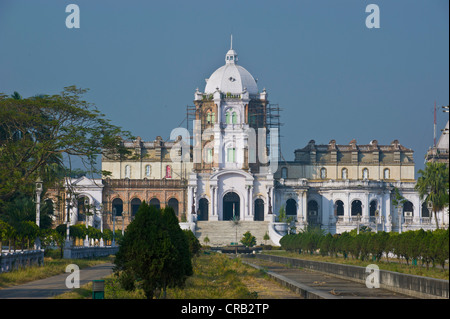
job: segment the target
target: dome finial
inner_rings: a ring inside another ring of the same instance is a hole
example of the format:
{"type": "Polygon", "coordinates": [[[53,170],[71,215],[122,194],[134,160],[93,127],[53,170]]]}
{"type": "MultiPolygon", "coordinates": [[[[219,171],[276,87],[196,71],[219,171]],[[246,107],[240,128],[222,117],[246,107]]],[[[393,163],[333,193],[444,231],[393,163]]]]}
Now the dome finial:
{"type": "Polygon", "coordinates": [[[226,60],[226,64],[234,64],[236,63],[238,59],[237,58],[237,54],[233,49],[233,37],[231,33],[230,40],[230,50],[227,52],[225,62],[226,60]]]}

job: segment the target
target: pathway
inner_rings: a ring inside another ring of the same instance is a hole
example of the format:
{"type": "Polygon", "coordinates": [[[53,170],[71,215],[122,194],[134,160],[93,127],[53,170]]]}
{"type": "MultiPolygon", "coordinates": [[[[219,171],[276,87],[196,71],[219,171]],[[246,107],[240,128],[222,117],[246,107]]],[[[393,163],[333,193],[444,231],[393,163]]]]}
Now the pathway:
{"type": "MultiPolygon", "coordinates": [[[[60,275],[59,275],[7,288],[0,289],[0,299],[42,299],[51,298],[57,295],[70,291],[71,289],[66,287],[66,279],[71,273],[65,273],[60,275]]],[[[106,263],[83,269],[80,270],[80,287],[94,280],[103,278],[111,274],[114,264],[110,263],[106,263]]]]}

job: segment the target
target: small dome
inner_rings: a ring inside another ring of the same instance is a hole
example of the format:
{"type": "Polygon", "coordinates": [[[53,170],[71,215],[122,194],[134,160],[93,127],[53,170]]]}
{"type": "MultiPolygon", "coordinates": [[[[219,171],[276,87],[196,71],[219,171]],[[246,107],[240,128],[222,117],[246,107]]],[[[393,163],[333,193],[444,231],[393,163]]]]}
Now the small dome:
{"type": "Polygon", "coordinates": [[[237,64],[238,58],[236,51],[231,48],[227,53],[225,59],[226,64],[215,71],[206,82],[205,93],[212,94],[218,89],[224,93],[240,94],[246,90],[250,94],[258,94],[258,88],[255,80],[251,74],[244,68],[237,64]]]}

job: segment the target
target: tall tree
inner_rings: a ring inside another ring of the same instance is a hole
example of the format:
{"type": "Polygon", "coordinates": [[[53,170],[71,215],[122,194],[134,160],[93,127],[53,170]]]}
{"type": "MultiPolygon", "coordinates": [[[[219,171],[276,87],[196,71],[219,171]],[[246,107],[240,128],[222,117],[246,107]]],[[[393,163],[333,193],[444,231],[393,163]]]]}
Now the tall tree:
{"type": "Polygon", "coordinates": [[[33,192],[34,181],[39,177],[47,183],[52,182],[59,177],[57,173],[60,167],[65,171],[70,167],[70,159],[74,156],[80,158],[91,173],[101,173],[96,166],[97,155],[109,156],[110,153],[121,154],[126,153],[121,136],[131,138],[130,134],[111,124],[94,105],[82,99],[87,90],[71,86],[65,88],[60,94],[52,95],[40,95],[28,98],[22,98],[16,91],[11,98],[4,94],[0,94],[0,163],[0,202],[9,200],[18,192],[29,194],[33,192]]]}
{"type": "Polygon", "coordinates": [[[169,208],[160,210],[143,202],[140,206],[134,220],[128,226],[115,259],[115,272],[119,274],[124,288],[130,290],[134,289],[134,281],[139,280],[142,288],[148,300],[159,296],[156,292],[159,288],[163,293],[163,298],[167,287],[182,286],[188,276],[192,275],[192,267],[188,241],[186,236],[179,226],[173,210],[169,208]]]}
{"type": "Polygon", "coordinates": [[[417,172],[422,175],[418,179],[415,188],[419,193],[420,198],[426,202],[432,204],[432,212],[435,218],[436,228],[439,228],[439,223],[437,217],[437,212],[441,211],[449,205],[449,168],[445,163],[433,162],[427,162],[424,169],[417,172]]]}

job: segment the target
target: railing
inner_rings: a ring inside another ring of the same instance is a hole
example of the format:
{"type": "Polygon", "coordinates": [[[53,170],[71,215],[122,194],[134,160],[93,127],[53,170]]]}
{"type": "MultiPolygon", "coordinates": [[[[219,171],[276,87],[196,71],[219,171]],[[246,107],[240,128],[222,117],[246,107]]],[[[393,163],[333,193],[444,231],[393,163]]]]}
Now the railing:
{"type": "Polygon", "coordinates": [[[156,180],[148,179],[127,179],[123,180],[123,179],[118,180],[114,179],[108,179],[104,181],[107,186],[114,188],[141,188],[145,187],[156,188],[182,188],[186,186],[186,182],[184,180],[174,179],[154,179],[156,180]]]}
{"type": "Polygon", "coordinates": [[[44,262],[44,252],[43,248],[38,250],[27,250],[11,252],[4,251],[0,253],[0,273],[12,271],[13,270],[37,265],[38,266],[43,266],[44,262]]]}

